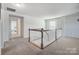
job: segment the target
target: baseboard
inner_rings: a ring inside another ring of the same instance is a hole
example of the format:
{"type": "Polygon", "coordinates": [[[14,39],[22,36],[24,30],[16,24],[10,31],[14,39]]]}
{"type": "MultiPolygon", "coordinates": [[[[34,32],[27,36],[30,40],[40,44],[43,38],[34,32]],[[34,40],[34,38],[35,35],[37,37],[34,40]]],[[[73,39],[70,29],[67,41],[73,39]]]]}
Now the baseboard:
{"type": "Polygon", "coordinates": [[[63,36],[67,38],[67,37],[70,38],[75,38],[79,39],[79,37],[69,36],[63,36]]]}

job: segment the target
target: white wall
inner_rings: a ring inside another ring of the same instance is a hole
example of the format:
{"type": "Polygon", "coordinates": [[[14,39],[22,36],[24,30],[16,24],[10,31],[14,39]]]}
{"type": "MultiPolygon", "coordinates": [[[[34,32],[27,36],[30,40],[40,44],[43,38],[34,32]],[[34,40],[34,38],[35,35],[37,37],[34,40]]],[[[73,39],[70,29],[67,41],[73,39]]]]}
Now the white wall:
{"type": "Polygon", "coordinates": [[[79,38],[79,22],[77,22],[77,19],[79,19],[79,13],[77,13],[63,17],[65,18],[64,23],[64,36],[68,36],[75,37],[79,38]]]}
{"type": "Polygon", "coordinates": [[[0,21],[0,49],[1,47],[1,19],[0,21]]]}
{"type": "Polygon", "coordinates": [[[44,21],[40,19],[38,19],[28,17],[23,18],[25,19],[24,22],[24,37],[28,37],[28,29],[31,28],[43,28],[44,27],[43,24],[44,26],[44,21]]]}
{"type": "MultiPolygon", "coordinates": [[[[0,49],[1,47],[1,18],[0,20],[0,49]]],[[[1,16],[1,15],[0,14],[0,16],[1,16]]]]}
{"type": "Polygon", "coordinates": [[[8,40],[8,33],[9,35],[8,30],[8,25],[7,16],[4,10],[1,9],[1,48],[4,47],[4,41],[8,40]]]}
{"type": "MultiPolygon", "coordinates": [[[[1,47],[1,2],[0,4],[0,49],[1,47]]],[[[1,49],[0,52],[1,54],[1,49]]]]}
{"type": "MultiPolygon", "coordinates": [[[[0,55],[1,53],[1,18],[0,20],[0,55]]],[[[1,16],[1,15],[0,14],[0,16],[1,16]]]]}

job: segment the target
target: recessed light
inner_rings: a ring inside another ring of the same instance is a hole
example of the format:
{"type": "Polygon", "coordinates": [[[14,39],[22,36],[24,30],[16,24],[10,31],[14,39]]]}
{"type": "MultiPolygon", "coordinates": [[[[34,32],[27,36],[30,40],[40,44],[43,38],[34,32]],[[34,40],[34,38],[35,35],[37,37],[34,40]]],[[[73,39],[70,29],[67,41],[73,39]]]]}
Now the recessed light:
{"type": "Polygon", "coordinates": [[[21,6],[18,2],[16,5],[16,6],[20,7],[21,6]]]}

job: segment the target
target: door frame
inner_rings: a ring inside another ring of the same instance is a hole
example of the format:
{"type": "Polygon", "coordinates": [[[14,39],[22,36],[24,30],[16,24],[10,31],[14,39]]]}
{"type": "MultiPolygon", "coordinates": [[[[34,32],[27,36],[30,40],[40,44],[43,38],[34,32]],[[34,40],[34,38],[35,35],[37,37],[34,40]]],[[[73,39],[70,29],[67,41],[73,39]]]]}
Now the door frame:
{"type": "Polygon", "coordinates": [[[10,18],[13,17],[21,18],[21,28],[20,26],[21,31],[19,32],[21,32],[21,36],[17,37],[13,37],[16,38],[23,38],[24,36],[24,17],[15,15],[10,14],[9,16],[9,35],[10,39],[12,39],[11,34],[10,30],[11,32],[11,26],[10,28],[11,24],[11,19],[10,18]]]}

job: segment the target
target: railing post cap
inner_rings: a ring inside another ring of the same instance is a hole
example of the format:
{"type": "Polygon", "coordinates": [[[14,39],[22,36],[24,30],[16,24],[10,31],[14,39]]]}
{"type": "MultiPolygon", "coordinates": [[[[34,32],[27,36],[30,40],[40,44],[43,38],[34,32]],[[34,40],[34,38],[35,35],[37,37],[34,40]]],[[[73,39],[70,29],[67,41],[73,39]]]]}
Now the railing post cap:
{"type": "Polygon", "coordinates": [[[43,30],[43,28],[40,29],[43,30]]]}

